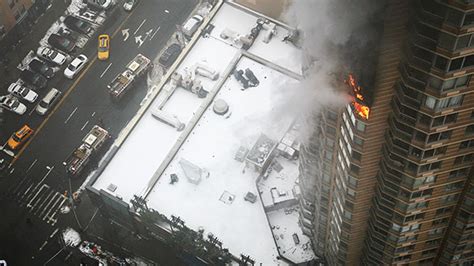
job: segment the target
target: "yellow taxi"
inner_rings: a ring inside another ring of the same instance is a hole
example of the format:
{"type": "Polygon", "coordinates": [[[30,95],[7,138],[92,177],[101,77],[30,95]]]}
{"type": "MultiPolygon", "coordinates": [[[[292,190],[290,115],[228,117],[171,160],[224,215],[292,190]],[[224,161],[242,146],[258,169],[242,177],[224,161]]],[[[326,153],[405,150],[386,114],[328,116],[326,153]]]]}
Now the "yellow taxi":
{"type": "Polygon", "coordinates": [[[13,150],[17,149],[18,148],[27,141],[28,138],[33,134],[34,130],[29,127],[28,125],[24,125],[21,129],[14,133],[12,135],[7,142],[8,146],[13,150]]]}
{"type": "Polygon", "coordinates": [[[98,40],[98,59],[101,60],[107,60],[109,57],[110,39],[109,35],[105,34],[101,34],[103,35],[99,35],[98,40]]]}

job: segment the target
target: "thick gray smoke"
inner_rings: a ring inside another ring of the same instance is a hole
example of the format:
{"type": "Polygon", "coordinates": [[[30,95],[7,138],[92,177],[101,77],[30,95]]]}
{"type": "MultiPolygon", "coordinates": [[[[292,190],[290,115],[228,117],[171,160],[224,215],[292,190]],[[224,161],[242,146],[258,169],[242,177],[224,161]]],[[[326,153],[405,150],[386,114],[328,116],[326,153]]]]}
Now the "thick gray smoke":
{"type": "MultiPolygon", "coordinates": [[[[382,24],[378,18],[384,1],[378,0],[292,0],[284,15],[289,24],[296,27],[302,34],[300,43],[304,52],[304,60],[306,65],[305,78],[298,89],[294,90],[299,92],[293,98],[301,113],[316,114],[322,106],[336,106],[346,104],[349,98],[345,90],[343,82],[346,74],[350,72],[362,73],[373,73],[374,69],[368,65],[369,60],[375,56],[376,48],[377,26],[382,24]]],[[[307,127],[314,128],[315,125],[308,124],[307,127]]]]}

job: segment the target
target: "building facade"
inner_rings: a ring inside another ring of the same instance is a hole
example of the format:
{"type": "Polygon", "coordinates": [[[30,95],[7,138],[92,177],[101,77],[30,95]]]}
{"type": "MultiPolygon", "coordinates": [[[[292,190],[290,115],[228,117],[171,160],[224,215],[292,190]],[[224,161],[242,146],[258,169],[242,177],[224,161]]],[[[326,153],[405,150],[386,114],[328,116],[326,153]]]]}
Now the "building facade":
{"type": "Polygon", "coordinates": [[[384,10],[383,30],[378,47],[378,59],[374,70],[375,76],[372,87],[360,90],[363,82],[355,75],[348,78],[347,86],[354,95],[354,101],[342,109],[327,109],[311,118],[318,124],[311,140],[303,144],[300,157],[300,179],[302,190],[300,221],[306,233],[312,238],[315,252],[326,260],[329,265],[383,265],[388,264],[415,265],[452,264],[469,265],[474,259],[474,191],[473,183],[474,143],[474,82],[471,78],[474,71],[474,16],[474,1],[462,0],[388,0],[384,10]],[[369,94],[372,101],[366,103],[363,98],[369,94]]]}
{"type": "Polygon", "coordinates": [[[0,41],[5,42],[1,39],[7,39],[8,46],[20,39],[28,33],[35,22],[46,10],[50,4],[50,0],[0,0],[0,41]]]}
{"type": "Polygon", "coordinates": [[[5,34],[11,30],[17,23],[21,23],[25,17],[28,9],[32,6],[32,0],[0,0],[0,33],[5,34]]]}

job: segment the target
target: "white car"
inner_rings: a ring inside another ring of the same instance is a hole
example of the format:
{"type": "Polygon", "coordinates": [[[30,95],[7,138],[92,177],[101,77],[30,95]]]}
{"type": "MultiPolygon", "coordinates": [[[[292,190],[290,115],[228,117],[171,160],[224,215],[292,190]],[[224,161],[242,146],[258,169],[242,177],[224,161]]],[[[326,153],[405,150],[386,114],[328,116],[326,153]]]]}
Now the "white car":
{"type": "Polygon", "coordinates": [[[125,11],[130,11],[137,5],[139,0],[125,0],[123,7],[125,11]]]}
{"type": "Polygon", "coordinates": [[[37,100],[38,96],[38,94],[32,90],[25,87],[21,85],[16,83],[12,83],[8,88],[8,92],[13,95],[17,97],[21,98],[31,103],[35,102],[37,100]]]}
{"type": "Polygon", "coordinates": [[[81,69],[85,68],[84,67],[88,61],[88,59],[85,55],[81,54],[82,55],[77,56],[68,66],[64,71],[65,78],[66,77],[70,79],[73,79],[77,73],[79,73],[81,69]]]}
{"type": "Polygon", "coordinates": [[[63,65],[66,61],[67,57],[64,54],[53,49],[48,47],[39,47],[37,50],[37,56],[46,60],[59,66],[63,65]]]}
{"type": "Polygon", "coordinates": [[[5,96],[0,96],[0,106],[5,109],[7,110],[18,114],[21,115],[25,113],[27,109],[25,105],[20,102],[17,98],[11,95],[7,95],[5,96]]]}

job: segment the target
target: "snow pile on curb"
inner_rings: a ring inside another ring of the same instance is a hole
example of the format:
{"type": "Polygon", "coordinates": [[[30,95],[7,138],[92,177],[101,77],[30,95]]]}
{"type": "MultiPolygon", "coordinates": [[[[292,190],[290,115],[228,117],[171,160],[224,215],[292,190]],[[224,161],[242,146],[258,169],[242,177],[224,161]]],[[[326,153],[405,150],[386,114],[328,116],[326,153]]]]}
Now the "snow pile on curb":
{"type": "Polygon", "coordinates": [[[71,228],[68,228],[63,231],[63,239],[66,246],[75,247],[79,245],[81,241],[81,239],[79,233],[75,231],[75,230],[71,228]]]}

